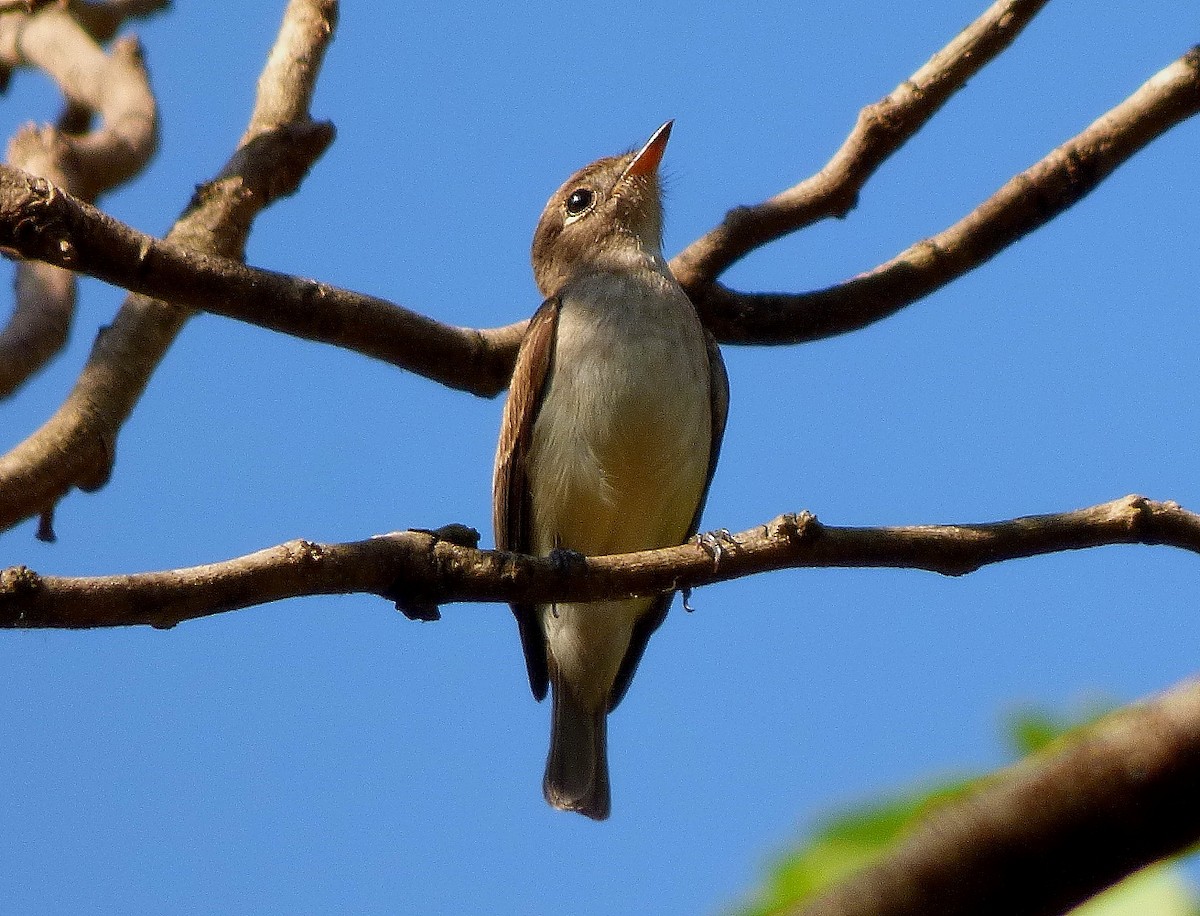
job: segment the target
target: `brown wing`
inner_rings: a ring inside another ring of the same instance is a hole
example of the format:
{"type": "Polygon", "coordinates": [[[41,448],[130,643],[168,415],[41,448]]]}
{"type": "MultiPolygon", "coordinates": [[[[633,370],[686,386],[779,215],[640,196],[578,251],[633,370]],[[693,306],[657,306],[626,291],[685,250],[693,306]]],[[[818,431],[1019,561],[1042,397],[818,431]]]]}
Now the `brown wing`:
{"type": "MultiPolygon", "coordinates": [[[[715,338],[705,330],[709,361],[711,419],[711,434],[709,464],[706,482],[687,534],[689,539],[697,533],[702,513],[716,468],[728,416],[729,388],[727,372],[715,338]]],[[[615,709],[625,695],[651,636],[664,621],[675,593],[670,593],[660,597],[634,625],[629,648],[621,664],[610,695],[609,710],[615,709]]]]}
{"type": "MultiPolygon", "coordinates": [[[[532,319],[521,344],[502,418],[493,482],[494,535],[497,549],[525,553],[531,550],[530,507],[526,465],[533,429],[551,367],[561,301],[553,297],[544,302],[532,319]]],[[[534,605],[512,604],[517,621],[531,688],[536,700],[543,700],[549,688],[546,639],[534,605]]]]}

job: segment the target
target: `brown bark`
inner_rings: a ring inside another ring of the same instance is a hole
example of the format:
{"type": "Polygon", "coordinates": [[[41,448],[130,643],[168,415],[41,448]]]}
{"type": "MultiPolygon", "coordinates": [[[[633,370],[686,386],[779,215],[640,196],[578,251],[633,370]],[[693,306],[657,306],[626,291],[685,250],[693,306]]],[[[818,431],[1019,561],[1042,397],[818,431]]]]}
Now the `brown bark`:
{"type": "MultiPolygon", "coordinates": [[[[129,180],[146,166],[157,145],[157,110],[137,41],[131,37],[116,43],[107,55],[96,42],[108,39],[128,15],[148,15],[165,5],[161,1],[136,4],[87,4],[95,21],[89,29],[63,7],[48,6],[31,15],[0,15],[0,70],[6,73],[21,65],[40,69],[56,81],[68,102],[67,112],[56,126],[27,124],[9,144],[8,161],[17,167],[47,179],[57,187],[90,202],[104,192],[129,180]],[[93,112],[101,117],[97,129],[88,130],[93,112]]],[[[17,264],[15,308],[9,323],[0,333],[0,398],[7,397],[64,347],[75,308],[75,276],[61,267],[29,261],[17,264]]]]}
{"type": "Polygon", "coordinates": [[[982,789],[931,814],[894,852],[846,880],[818,900],[796,911],[797,916],[996,916],[1052,916],[1063,913],[1136,870],[1200,841],[1200,681],[1190,680],[1156,698],[1113,714],[1065,743],[992,776],[982,789]]]}
{"type": "MultiPolygon", "coordinates": [[[[91,491],[103,486],[112,470],[118,433],[191,311],[178,305],[134,294],[127,298],[110,326],[100,332],[84,370],[63,406],[38,430],[0,459],[0,529],[33,515],[46,513],[73,487],[91,491]]],[[[220,174],[200,189],[166,238],[170,242],[194,251],[240,259],[253,219],[271,202],[294,191],[309,168],[333,139],[332,125],[312,122],[307,114],[321,58],[331,36],[336,6],[331,0],[291,0],[280,34],[262,75],[253,115],[239,146],[220,174]]],[[[74,239],[58,250],[69,256],[81,239],[74,239]]],[[[50,199],[61,193],[44,182],[39,185],[50,199]]]]}
{"type": "Polygon", "coordinates": [[[159,626],[283,599],[317,594],[370,593],[386,597],[411,616],[434,619],[439,604],[464,601],[541,603],[650,595],[792,567],[883,567],[921,569],[948,575],[963,575],[991,563],[1055,552],[1114,544],[1168,545],[1200,554],[1200,517],[1175,505],[1132,496],[1077,511],[978,524],[872,528],[826,527],[809,514],[785,515],[736,535],[722,534],[677,547],[606,557],[593,557],[574,563],[475,548],[479,534],[458,525],[434,532],[407,531],[341,545],[294,541],[224,562],[164,572],[83,578],[44,577],[22,566],[6,570],[0,580],[0,627],[78,628],[148,624],[159,626]]]}

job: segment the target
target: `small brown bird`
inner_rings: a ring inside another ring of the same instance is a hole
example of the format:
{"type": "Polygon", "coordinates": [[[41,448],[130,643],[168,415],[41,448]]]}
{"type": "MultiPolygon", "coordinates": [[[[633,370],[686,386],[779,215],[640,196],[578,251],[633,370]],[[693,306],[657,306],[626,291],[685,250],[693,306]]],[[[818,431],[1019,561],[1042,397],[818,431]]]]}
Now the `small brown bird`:
{"type": "MultiPolygon", "coordinates": [[[[494,527],[497,548],[543,556],[559,551],[604,555],[677,545],[694,535],[716,464],[727,413],[728,383],[720,353],[661,254],[662,212],[658,169],[673,123],[667,121],[638,152],[602,159],[577,172],[550,198],[533,237],[532,260],[536,282],[546,299],[531,321],[518,356],[502,421],[494,478],[494,527]]],[[[650,637],[665,618],[673,593],[656,597],[547,605],[514,605],[532,690],[539,701],[553,685],[551,739],[543,786],[549,804],[601,820],[610,814],[605,717],[623,698],[650,637]]]]}

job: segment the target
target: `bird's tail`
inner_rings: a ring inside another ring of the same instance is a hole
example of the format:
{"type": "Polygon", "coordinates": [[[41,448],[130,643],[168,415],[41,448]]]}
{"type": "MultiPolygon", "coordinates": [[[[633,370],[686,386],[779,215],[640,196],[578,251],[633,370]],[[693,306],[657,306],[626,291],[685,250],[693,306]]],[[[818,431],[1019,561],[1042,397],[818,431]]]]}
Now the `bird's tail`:
{"type": "Polygon", "coordinates": [[[551,738],[543,785],[545,798],[552,806],[564,810],[577,812],[596,820],[603,820],[609,816],[611,804],[606,751],[606,729],[607,705],[602,702],[595,710],[580,702],[568,687],[556,682],[553,688],[551,738]]]}

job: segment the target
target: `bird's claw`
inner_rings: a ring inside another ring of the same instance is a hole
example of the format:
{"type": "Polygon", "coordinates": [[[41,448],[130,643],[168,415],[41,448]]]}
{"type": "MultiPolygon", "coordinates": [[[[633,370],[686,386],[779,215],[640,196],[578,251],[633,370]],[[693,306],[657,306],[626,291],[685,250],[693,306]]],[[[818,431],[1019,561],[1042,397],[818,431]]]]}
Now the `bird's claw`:
{"type": "Polygon", "coordinates": [[[586,555],[575,550],[567,548],[555,547],[546,557],[554,564],[556,571],[563,573],[568,572],[573,568],[586,564],[586,555]]]}
{"type": "MultiPolygon", "coordinates": [[[[559,574],[569,573],[572,568],[577,568],[586,564],[586,555],[575,550],[567,548],[554,547],[547,556],[559,574]]],[[[551,615],[555,618],[559,618],[558,606],[555,602],[551,607],[551,615]]]]}
{"type": "Polygon", "coordinates": [[[728,529],[723,528],[712,532],[707,532],[696,536],[696,543],[711,555],[713,561],[714,568],[718,567],[726,549],[738,547],[737,543],[728,529]]]}

